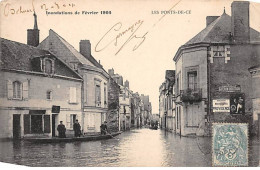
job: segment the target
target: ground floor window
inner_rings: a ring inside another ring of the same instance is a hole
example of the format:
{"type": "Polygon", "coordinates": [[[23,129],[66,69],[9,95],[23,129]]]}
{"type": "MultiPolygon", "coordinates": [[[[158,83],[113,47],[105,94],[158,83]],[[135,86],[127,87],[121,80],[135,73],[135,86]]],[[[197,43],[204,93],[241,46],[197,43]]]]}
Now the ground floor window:
{"type": "Polygon", "coordinates": [[[24,115],[24,134],[35,134],[46,133],[50,133],[51,130],[50,125],[50,115],[36,114],[26,114],[28,115],[24,115]]]}

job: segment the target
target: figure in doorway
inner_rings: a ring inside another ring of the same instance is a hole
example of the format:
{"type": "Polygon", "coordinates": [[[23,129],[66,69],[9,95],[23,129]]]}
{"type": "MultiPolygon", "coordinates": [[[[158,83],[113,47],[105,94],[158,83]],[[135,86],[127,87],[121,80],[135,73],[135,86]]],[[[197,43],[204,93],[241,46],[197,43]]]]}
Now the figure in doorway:
{"type": "Polygon", "coordinates": [[[101,134],[104,135],[102,134],[106,135],[107,131],[107,124],[106,126],[107,122],[105,120],[103,124],[102,123],[100,127],[101,129],[101,134]]]}
{"type": "Polygon", "coordinates": [[[75,137],[80,137],[81,135],[81,127],[78,121],[79,120],[76,120],[73,126],[74,134],[75,137]]]}
{"type": "Polygon", "coordinates": [[[64,124],[63,125],[63,121],[60,121],[60,123],[57,128],[59,134],[59,138],[66,138],[66,133],[65,135],[66,129],[66,128],[64,124]]]}

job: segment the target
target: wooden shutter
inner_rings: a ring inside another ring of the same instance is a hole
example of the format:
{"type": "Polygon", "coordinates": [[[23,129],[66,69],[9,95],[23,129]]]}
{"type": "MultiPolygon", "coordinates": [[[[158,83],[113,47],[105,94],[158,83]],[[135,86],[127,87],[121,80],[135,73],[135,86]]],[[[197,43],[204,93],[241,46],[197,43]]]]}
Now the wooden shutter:
{"type": "Polygon", "coordinates": [[[7,82],[7,95],[8,99],[12,99],[13,97],[13,82],[9,80],[7,82]]]}
{"type": "Polygon", "coordinates": [[[77,92],[76,87],[70,87],[70,103],[76,103],[77,102],[76,98],[76,94],[77,92]]]}
{"type": "Polygon", "coordinates": [[[24,100],[28,100],[28,96],[29,98],[28,93],[28,81],[24,81],[26,82],[23,82],[22,91],[22,96],[24,100]]]}
{"type": "Polygon", "coordinates": [[[24,134],[30,134],[30,115],[29,114],[25,114],[24,117],[24,134]]]}
{"type": "Polygon", "coordinates": [[[70,126],[70,114],[66,114],[66,127],[69,128],[70,126]]]}
{"type": "Polygon", "coordinates": [[[44,115],[44,133],[50,133],[51,132],[50,127],[50,115],[44,115]]]}

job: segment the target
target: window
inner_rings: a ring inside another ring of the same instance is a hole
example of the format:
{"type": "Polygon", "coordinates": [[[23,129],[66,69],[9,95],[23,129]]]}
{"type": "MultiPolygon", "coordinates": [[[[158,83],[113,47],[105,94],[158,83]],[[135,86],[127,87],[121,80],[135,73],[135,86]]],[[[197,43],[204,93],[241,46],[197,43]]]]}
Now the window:
{"type": "Polygon", "coordinates": [[[14,82],[13,83],[13,98],[16,99],[21,99],[22,97],[22,86],[21,82],[17,81],[16,81],[14,82]]]}
{"type": "Polygon", "coordinates": [[[22,83],[19,81],[14,81],[8,80],[7,83],[7,95],[8,99],[18,99],[22,100],[20,99],[27,100],[29,97],[29,93],[28,80],[26,80],[26,81],[22,83]]]}
{"type": "Polygon", "coordinates": [[[47,91],[46,94],[46,99],[48,100],[52,100],[52,91],[47,91]]]}
{"type": "Polygon", "coordinates": [[[177,77],[176,80],[176,88],[177,96],[179,93],[179,89],[180,91],[179,86],[179,77],[177,77]]]}
{"type": "Polygon", "coordinates": [[[41,67],[45,73],[49,74],[53,74],[54,72],[54,60],[49,58],[45,58],[41,60],[41,65],[42,63],[41,67]]]}
{"type": "Polygon", "coordinates": [[[96,85],[95,88],[95,97],[96,105],[100,107],[101,99],[101,94],[100,85],[96,85]]]}
{"type": "Polygon", "coordinates": [[[225,57],[225,51],[224,46],[214,46],[213,49],[213,53],[214,57],[225,57]]]}
{"type": "Polygon", "coordinates": [[[188,89],[190,89],[195,90],[197,87],[197,71],[191,71],[193,72],[188,72],[188,89]]]}
{"type": "Polygon", "coordinates": [[[69,102],[72,103],[77,103],[76,92],[77,92],[76,87],[70,87],[70,97],[69,102]]]}
{"type": "Polygon", "coordinates": [[[104,91],[104,105],[108,104],[107,103],[107,91],[106,86],[105,84],[104,91]]]}
{"type": "Polygon", "coordinates": [[[52,72],[52,61],[48,59],[46,59],[45,62],[45,73],[51,74],[52,72]]]}

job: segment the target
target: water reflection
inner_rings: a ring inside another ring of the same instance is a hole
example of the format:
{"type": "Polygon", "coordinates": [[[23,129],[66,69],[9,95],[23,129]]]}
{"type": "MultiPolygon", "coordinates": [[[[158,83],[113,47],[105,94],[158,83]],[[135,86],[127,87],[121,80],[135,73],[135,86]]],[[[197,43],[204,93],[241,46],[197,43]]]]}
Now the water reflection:
{"type": "MultiPolygon", "coordinates": [[[[211,138],[194,138],[182,137],[160,130],[138,129],[130,132],[126,132],[114,138],[108,140],[85,142],[64,143],[52,144],[32,144],[28,142],[0,142],[0,161],[30,166],[211,166],[211,138]]],[[[259,141],[256,139],[250,142],[250,151],[249,158],[250,166],[257,166],[259,162],[259,141]]]]}

